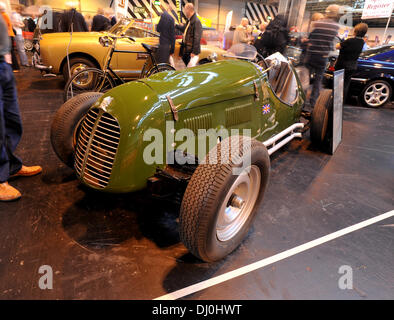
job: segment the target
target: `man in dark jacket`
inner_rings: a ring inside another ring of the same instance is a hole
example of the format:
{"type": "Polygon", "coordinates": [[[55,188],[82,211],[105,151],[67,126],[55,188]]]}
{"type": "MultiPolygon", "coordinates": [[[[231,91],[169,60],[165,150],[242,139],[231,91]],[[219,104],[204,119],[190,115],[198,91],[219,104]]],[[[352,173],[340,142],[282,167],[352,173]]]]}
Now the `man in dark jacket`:
{"type": "Polygon", "coordinates": [[[189,3],[184,6],[184,13],[188,20],[187,25],[177,25],[176,28],[180,30],[184,33],[182,45],[181,50],[182,58],[186,66],[189,67],[195,66],[198,61],[198,57],[201,52],[202,25],[195,12],[193,4],[189,3]]]}
{"type": "Polygon", "coordinates": [[[261,40],[260,45],[262,49],[260,49],[261,54],[265,57],[267,57],[277,52],[283,54],[289,41],[289,31],[287,28],[287,22],[283,14],[279,14],[268,24],[262,36],[261,40]]]}
{"type": "Polygon", "coordinates": [[[92,26],[91,31],[97,32],[106,31],[111,28],[111,23],[109,19],[108,18],[104,16],[104,10],[103,8],[99,8],[97,12],[97,15],[94,16],[92,26]]]}
{"type": "Polygon", "coordinates": [[[71,30],[71,26],[73,26],[72,30],[74,31],[72,32],[87,32],[89,31],[85,20],[81,13],[77,12],[75,8],[71,8],[71,9],[65,11],[62,16],[61,21],[61,31],[64,32],[70,32],[71,30]]]}
{"type": "Polygon", "coordinates": [[[160,34],[160,43],[158,55],[158,63],[168,63],[170,56],[174,53],[175,45],[175,21],[173,17],[169,13],[169,8],[166,4],[162,3],[161,8],[162,6],[163,13],[157,26],[157,30],[160,34]]]}
{"type": "Polygon", "coordinates": [[[14,154],[22,135],[22,125],[17,96],[15,81],[11,66],[10,50],[12,48],[6,25],[0,14],[0,201],[13,201],[21,198],[21,193],[7,182],[11,177],[28,176],[32,176],[41,173],[42,168],[38,166],[34,167],[27,167],[23,165],[21,160],[14,154]]]}

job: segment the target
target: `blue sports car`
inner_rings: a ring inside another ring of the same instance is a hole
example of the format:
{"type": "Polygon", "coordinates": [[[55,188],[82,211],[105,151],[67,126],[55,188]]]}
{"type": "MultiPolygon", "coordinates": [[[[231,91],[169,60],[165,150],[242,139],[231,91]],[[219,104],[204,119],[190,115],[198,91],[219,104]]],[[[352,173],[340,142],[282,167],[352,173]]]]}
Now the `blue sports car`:
{"type": "MultiPolygon", "coordinates": [[[[363,52],[362,53],[358,61],[358,67],[352,76],[352,80],[349,90],[349,96],[358,96],[360,102],[367,107],[377,108],[382,106],[393,99],[394,78],[394,44],[389,44],[369,49],[363,52]]],[[[332,72],[335,67],[335,58],[331,58],[330,64],[327,71],[326,76],[327,81],[332,77],[332,72]]]]}

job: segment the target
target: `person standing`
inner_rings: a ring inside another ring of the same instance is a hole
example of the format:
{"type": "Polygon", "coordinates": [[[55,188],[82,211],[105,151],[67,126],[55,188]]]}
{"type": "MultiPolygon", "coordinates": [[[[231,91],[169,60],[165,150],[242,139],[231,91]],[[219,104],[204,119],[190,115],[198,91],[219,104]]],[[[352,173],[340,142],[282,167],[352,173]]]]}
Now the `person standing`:
{"type": "Polygon", "coordinates": [[[235,45],[241,43],[245,44],[249,44],[251,40],[251,37],[248,35],[248,31],[249,21],[247,18],[242,18],[240,25],[238,26],[234,32],[233,42],[232,45],[235,45]]]}
{"type": "Polygon", "coordinates": [[[11,15],[11,19],[13,26],[14,31],[15,29],[15,41],[16,47],[20,60],[22,66],[28,67],[29,65],[28,58],[27,58],[24,46],[23,29],[25,26],[21,15],[22,11],[22,9],[21,5],[16,5],[14,10],[11,15]]]}
{"type": "Polygon", "coordinates": [[[86,22],[82,14],[78,12],[75,8],[71,6],[70,8],[65,11],[64,12],[61,17],[61,32],[71,32],[71,30],[74,32],[89,32],[86,22]]]}
{"type": "Polygon", "coordinates": [[[103,14],[105,13],[103,8],[99,8],[97,12],[97,16],[96,14],[93,19],[91,31],[93,32],[97,32],[106,31],[109,29],[110,29],[111,25],[110,20],[103,14]]]}
{"type": "Polygon", "coordinates": [[[181,48],[181,52],[182,58],[184,62],[187,67],[192,67],[197,65],[199,55],[201,51],[202,25],[195,12],[193,3],[187,3],[184,8],[184,14],[188,20],[185,25],[178,25],[175,27],[183,33],[183,40],[181,48]]]}
{"type": "Polygon", "coordinates": [[[110,24],[110,28],[116,24],[117,22],[115,11],[110,7],[104,9],[104,16],[109,20],[110,24]]]}
{"type": "Polygon", "coordinates": [[[339,5],[329,5],[326,10],[325,18],[314,22],[312,26],[312,30],[307,41],[307,51],[305,61],[305,66],[309,69],[310,75],[314,74],[312,89],[309,101],[306,101],[305,106],[305,111],[310,111],[314,106],[321,91],[323,75],[328,61],[329,52],[331,52],[333,48],[333,42],[338,33],[339,27],[337,22],[339,17],[339,5]]]}
{"type": "Polygon", "coordinates": [[[2,2],[0,2],[0,10],[1,16],[3,19],[3,21],[6,25],[7,29],[7,33],[10,38],[11,42],[11,46],[12,68],[14,72],[18,72],[20,71],[20,67],[15,53],[14,40],[15,34],[13,30],[11,20],[7,13],[6,12],[6,5],[2,2]]]}
{"type": "Polygon", "coordinates": [[[15,80],[10,64],[11,60],[10,56],[11,44],[6,25],[2,17],[0,15],[0,201],[11,201],[19,199],[22,196],[20,192],[8,183],[8,179],[23,176],[31,176],[36,175],[42,172],[42,168],[38,166],[32,167],[25,167],[22,162],[14,153],[21,138],[22,132],[22,124],[19,110],[15,80]]]}
{"type": "Polygon", "coordinates": [[[160,34],[160,38],[158,56],[158,63],[168,63],[170,59],[170,56],[174,54],[175,46],[175,21],[169,12],[170,12],[170,8],[167,4],[161,3],[161,7],[163,11],[159,22],[157,26],[157,30],[160,34]]]}
{"type": "Polygon", "coordinates": [[[283,54],[289,41],[289,31],[287,27],[287,23],[285,18],[282,14],[278,14],[273,20],[272,19],[266,28],[261,40],[261,45],[263,48],[263,56],[266,57],[271,55],[277,52],[283,54]]]}
{"type": "Polygon", "coordinates": [[[259,30],[260,32],[256,39],[254,43],[254,45],[257,50],[259,54],[263,55],[264,48],[262,42],[262,38],[267,26],[267,24],[266,22],[262,22],[259,27],[259,30]]]}
{"type": "Polygon", "coordinates": [[[345,69],[344,80],[344,94],[343,99],[346,99],[350,84],[352,75],[357,68],[357,61],[362,51],[365,44],[363,37],[364,38],[368,30],[368,25],[364,23],[360,23],[355,26],[354,31],[354,37],[341,42],[337,44],[336,48],[340,50],[340,53],[335,66],[335,69],[338,70],[345,69]]]}

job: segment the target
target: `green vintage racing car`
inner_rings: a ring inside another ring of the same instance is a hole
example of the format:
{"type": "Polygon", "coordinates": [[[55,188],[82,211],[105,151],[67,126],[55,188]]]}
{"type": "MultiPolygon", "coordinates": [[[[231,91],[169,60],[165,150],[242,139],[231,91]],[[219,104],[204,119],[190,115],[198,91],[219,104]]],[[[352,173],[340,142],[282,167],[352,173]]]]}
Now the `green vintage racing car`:
{"type": "MultiPolygon", "coordinates": [[[[105,93],[85,93],[72,98],[59,109],[52,123],[51,134],[52,145],[60,160],[74,169],[82,184],[102,192],[127,193],[149,188],[153,195],[172,197],[176,192],[181,193],[179,224],[181,240],[194,255],[205,261],[217,261],[235,250],[246,236],[261,203],[267,186],[270,172],[270,155],[295,138],[301,138],[306,122],[301,120],[305,96],[301,81],[292,63],[278,53],[256,63],[240,59],[219,61],[180,71],[168,71],[119,86],[105,93]]],[[[330,125],[328,119],[332,103],[332,90],[324,90],[316,105],[311,123],[311,139],[320,145],[326,142],[330,125]]]]}

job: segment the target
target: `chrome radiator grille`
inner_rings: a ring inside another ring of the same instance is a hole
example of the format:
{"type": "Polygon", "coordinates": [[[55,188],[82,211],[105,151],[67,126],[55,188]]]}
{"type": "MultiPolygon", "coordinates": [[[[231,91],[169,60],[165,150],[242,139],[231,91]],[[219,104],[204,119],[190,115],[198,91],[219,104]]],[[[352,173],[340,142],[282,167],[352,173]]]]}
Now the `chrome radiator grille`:
{"type": "Polygon", "coordinates": [[[98,109],[91,109],[86,116],[81,125],[77,145],[75,156],[75,168],[79,177],[88,184],[100,189],[104,188],[108,185],[112,171],[113,166],[120,139],[120,128],[118,123],[114,117],[107,113],[103,113],[98,109]]]}

